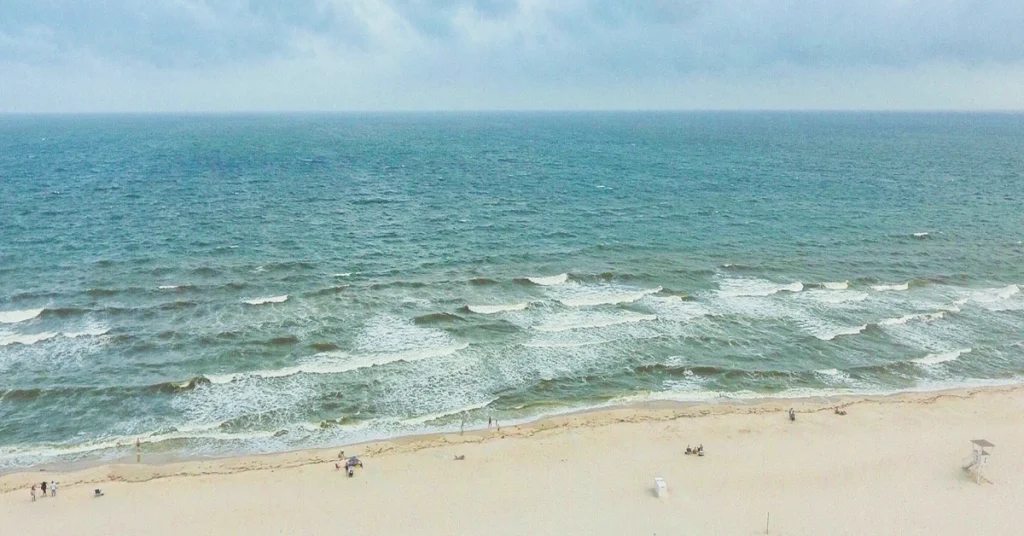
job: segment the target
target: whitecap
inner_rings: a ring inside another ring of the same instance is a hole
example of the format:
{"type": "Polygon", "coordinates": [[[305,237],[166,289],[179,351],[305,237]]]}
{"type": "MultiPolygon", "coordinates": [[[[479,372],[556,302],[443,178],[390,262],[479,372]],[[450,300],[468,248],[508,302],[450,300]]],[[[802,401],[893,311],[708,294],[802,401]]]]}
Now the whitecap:
{"type": "Polygon", "coordinates": [[[924,238],[929,236],[929,232],[914,232],[912,236],[916,238],[924,238]]]}
{"type": "Polygon", "coordinates": [[[909,282],[899,284],[891,284],[875,285],[870,288],[876,291],[905,291],[909,289],[909,282]]]}
{"type": "Polygon", "coordinates": [[[971,297],[974,301],[982,303],[990,303],[1008,299],[1019,292],[1019,287],[1013,283],[1004,287],[979,290],[972,293],[971,297]]]}
{"type": "Polygon", "coordinates": [[[467,413],[474,410],[485,408],[500,398],[494,397],[485,401],[460,407],[456,409],[449,410],[427,414],[421,416],[411,417],[401,421],[402,424],[415,426],[422,425],[448,417],[455,416],[463,413],[467,413]]]}
{"type": "Polygon", "coordinates": [[[847,336],[859,334],[867,328],[867,324],[859,326],[839,328],[830,332],[821,334],[814,335],[821,340],[826,341],[830,341],[840,336],[847,336]]]}
{"type": "Polygon", "coordinates": [[[830,290],[844,290],[849,288],[849,281],[844,281],[840,282],[826,282],[820,285],[825,289],[830,290]]]}
{"type": "Polygon", "coordinates": [[[928,313],[909,314],[896,318],[889,318],[879,321],[878,324],[882,326],[902,325],[911,321],[920,319],[928,321],[940,319],[945,316],[945,311],[938,311],[940,312],[928,313]]]}
{"type": "Polygon", "coordinates": [[[943,353],[933,354],[929,354],[921,358],[910,360],[913,362],[924,366],[936,365],[957,360],[961,355],[972,352],[972,348],[966,348],[943,353]]]}
{"type": "Polygon", "coordinates": [[[71,332],[61,334],[65,337],[74,339],[81,337],[86,337],[101,336],[106,334],[109,332],[109,328],[93,328],[95,329],[90,329],[79,332],[71,332]]]}
{"type": "Polygon", "coordinates": [[[283,295],[279,296],[254,299],[245,301],[246,304],[253,305],[260,305],[270,303],[282,303],[288,300],[288,295],[283,295]]]}
{"type": "Polygon", "coordinates": [[[160,285],[157,289],[164,290],[174,290],[179,288],[179,286],[177,285],[160,285]]]}
{"type": "Polygon", "coordinates": [[[564,283],[568,280],[568,274],[562,273],[557,275],[544,277],[527,277],[527,280],[534,284],[544,286],[549,286],[558,285],[564,283]]]}
{"type": "Polygon", "coordinates": [[[209,374],[204,376],[213,384],[227,384],[245,377],[256,377],[266,379],[280,378],[301,374],[337,374],[399,362],[412,362],[447,356],[468,348],[469,344],[463,343],[445,347],[420,349],[391,353],[385,353],[354,356],[347,354],[321,354],[320,359],[285,368],[221,374],[209,374]]]}
{"type": "Polygon", "coordinates": [[[468,311],[480,314],[493,314],[502,312],[519,311],[525,310],[528,306],[527,302],[507,305],[467,305],[466,307],[468,311]]]}
{"type": "Polygon", "coordinates": [[[559,302],[568,307],[584,307],[630,303],[640,300],[647,295],[657,293],[663,291],[661,286],[654,288],[628,292],[614,292],[608,293],[596,292],[591,289],[574,296],[560,299],[559,302]]]}
{"type": "Polygon", "coordinates": [[[803,283],[798,281],[787,284],[780,284],[769,281],[757,279],[727,279],[719,281],[720,291],[721,295],[728,297],[764,297],[776,294],[782,292],[799,292],[803,290],[803,283]]]}
{"type": "Polygon", "coordinates": [[[567,318],[563,318],[539,325],[533,327],[533,329],[542,332],[554,333],[575,330],[604,328],[622,324],[658,320],[657,315],[634,313],[625,313],[623,314],[595,317],[581,317],[571,316],[567,318]]]}
{"type": "Polygon", "coordinates": [[[17,344],[26,345],[30,345],[51,339],[59,335],[59,333],[53,332],[42,332],[44,333],[28,334],[9,334],[0,336],[0,346],[5,346],[17,344]]]}
{"type": "Polygon", "coordinates": [[[16,323],[36,318],[45,310],[42,308],[35,309],[17,310],[0,312],[0,323],[16,323]]]}
{"type": "Polygon", "coordinates": [[[332,275],[332,277],[337,278],[346,278],[351,276],[352,275],[349,271],[345,273],[336,273],[332,275]]]}

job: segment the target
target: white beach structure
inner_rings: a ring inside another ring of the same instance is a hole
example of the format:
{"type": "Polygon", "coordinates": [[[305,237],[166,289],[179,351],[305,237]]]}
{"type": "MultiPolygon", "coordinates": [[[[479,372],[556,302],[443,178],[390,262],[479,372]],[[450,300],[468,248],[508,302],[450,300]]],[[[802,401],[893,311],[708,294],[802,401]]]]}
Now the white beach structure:
{"type": "Polygon", "coordinates": [[[992,449],[995,445],[984,439],[976,439],[971,441],[972,445],[972,451],[970,456],[964,460],[963,469],[974,477],[977,483],[987,479],[984,477],[983,472],[988,462],[991,453],[987,449],[992,449]]]}
{"type": "Polygon", "coordinates": [[[662,477],[655,477],[655,492],[657,497],[661,498],[667,495],[667,485],[662,477]]]}

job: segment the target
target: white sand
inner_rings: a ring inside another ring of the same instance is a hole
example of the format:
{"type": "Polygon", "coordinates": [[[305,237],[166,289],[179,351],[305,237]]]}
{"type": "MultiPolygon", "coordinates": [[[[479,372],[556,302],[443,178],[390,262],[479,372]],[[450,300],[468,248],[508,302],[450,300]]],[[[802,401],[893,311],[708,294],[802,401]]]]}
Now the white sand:
{"type": "Polygon", "coordinates": [[[350,480],[334,468],[335,450],[160,465],[103,466],[68,474],[29,472],[0,477],[0,535],[177,535],[181,534],[536,535],[764,534],[767,513],[771,513],[770,535],[958,534],[1024,535],[1024,521],[1019,515],[1024,499],[1024,387],[965,390],[845,402],[848,416],[836,416],[823,400],[739,405],[636,407],[551,419],[527,427],[408,439],[345,448],[347,454],[362,454],[366,467],[350,480]],[[996,444],[987,474],[993,483],[976,484],[959,468],[974,438],[986,438],[996,444]],[[29,481],[62,481],[58,497],[29,502],[29,481]],[[653,493],[654,476],[665,477],[670,496],[658,500],[653,493]],[[683,456],[686,445],[704,443],[706,457],[683,456]],[[792,404],[799,412],[795,423],[790,423],[783,412],[792,404]],[[93,487],[102,487],[107,496],[94,500],[90,495],[93,487]]]}

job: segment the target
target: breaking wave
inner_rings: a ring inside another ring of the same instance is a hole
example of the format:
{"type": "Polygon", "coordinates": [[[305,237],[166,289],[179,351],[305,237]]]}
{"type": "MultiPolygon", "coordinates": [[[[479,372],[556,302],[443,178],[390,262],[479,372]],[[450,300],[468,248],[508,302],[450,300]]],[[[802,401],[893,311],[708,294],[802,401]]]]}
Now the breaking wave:
{"type": "Polygon", "coordinates": [[[788,284],[779,284],[764,280],[754,279],[728,279],[719,282],[720,290],[721,295],[728,297],[764,297],[776,294],[782,292],[798,292],[802,291],[804,287],[802,283],[798,281],[788,284]]]}
{"type": "Polygon", "coordinates": [[[603,305],[611,305],[629,303],[637,301],[650,294],[654,294],[663,291],[661,286],[654,288],[630,292],[608,293],[583,293],[576,296],[559,299],[560,304],[570,307],[585,307],[603,305]]]}
{"type": "Polygon", "coordinates": [[[901,284],[891,284],[873,285],[871,288],[876,291],[905,291],[909,289],[909,281],[901,284]]]}
{"type": "Polygon", "coordinates": [[[37,309],[32,309],[8,311],[0,312],[0,323],[16,323],[32,319],[38,317],[44,310],[42,307],[37,309]]]}
{"type": "Polygon", "coordinates": [[[536,285],[547,286],[552,286],[565,283],[568,279],[568,274],[562,273],[557,275],[544,277],[527,277],[526,280],[536,285]]]}
{"type": "Polygon", "coordinates": [[[521,303],[506,305],[467,305],[466,308],[469,312],[480,314],[494,314],[502,312],[521,311],[526,309],[529,304],[525,302],[521,303]]]}
{"type": "Polygon", "coordinates": [[[283,295],[279,296],[254,299],[243,302],[250,305],[259,305],[271,303],[282,303],[288,300],[289,296],[287,295],[283,295]]]}
{"type": "Polygon", "coordinates": [[[929,354],[921,358],[911,360],[911,361],[920,365],[936,365],[957,360],[961,355],[972,352],[972,348],[966,348],[943,353],[933,354],[929,354]]]}

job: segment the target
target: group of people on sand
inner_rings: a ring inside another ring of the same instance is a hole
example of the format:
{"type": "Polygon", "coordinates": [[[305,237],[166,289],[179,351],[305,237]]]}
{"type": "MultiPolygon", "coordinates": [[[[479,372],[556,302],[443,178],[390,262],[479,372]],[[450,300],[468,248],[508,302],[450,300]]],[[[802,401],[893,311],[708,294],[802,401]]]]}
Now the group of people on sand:
{"type": "MultiPolygon", "coordinates": [[[[46,497],[49,489],[50,497],[55,497],[57,493],[58,482],[50,481],[49,484],[44,480],[39,486],[42,497],[46,497]]],[[[34,503],[37,498],[37,487],[34,483],[31,487],[31,499],[34,503]]]]}
{"type": "Polygon", "coordinates": [[[685,451],[685,454],[688,455],[694,454],[698,456],[704,456],[704,450],[702,444],[697,447],[692,448],[688,445],[685,451]]]}

